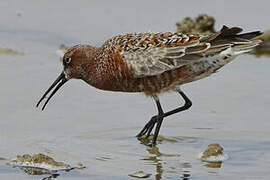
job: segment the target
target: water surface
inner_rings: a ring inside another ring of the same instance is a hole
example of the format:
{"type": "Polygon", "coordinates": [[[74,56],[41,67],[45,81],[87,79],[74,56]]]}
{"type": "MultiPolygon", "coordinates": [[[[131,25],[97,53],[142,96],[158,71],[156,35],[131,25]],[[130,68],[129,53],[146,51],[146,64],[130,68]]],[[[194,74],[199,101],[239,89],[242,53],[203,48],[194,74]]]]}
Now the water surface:
{"type": "MultiPolygon", "coordinates": [[[[270,59],[265,57],[258,58],[248,55],[241,56],[209,78],[185,85],[182,88],[193,102],[193,107],[187,111],[165,119],[160,134],[170,140],[160,142],[156,148],[149,148],[136,139],[135,136],[156,111],[155,102],[141,94],[118,93],[101,91],[89,86],[82,81],[72,80],[61,89],[43,112],[34,107],[39,98],[61,71],[61,65],[55,52],[61,44],[72,45],[79,43],[87,43],[98,46],[113,35],[129,32],[162,31],[176,31],[175,23],[187,16],[196,16],[200,13],[207,13],[217,18],[216,29],[220,28],[224,23],[230,26],[239,25],[248,31],[269,29],[269,1],[209,1],[163,1],[159,0],[145,1],[63,1],[65,0],[39,2],[32,0],[25,1],[13,0],[0,2],[0,48],[9,48],[24,54],[0,54],[0,76],[1,80],[0,97],[1,118],[0,123],[0,179],[41,179],[46,176],[29,176],[18,169],[10,168],[2,158],[10,159],[17,155],[41,153],[46,154],[59,161],[74,165],[80,162],[88,168],[61,174],[57,179],[116,179],[134,179],[127,175],[140,171],[152,174],[148,179],[218,179],[269,179],[270,160],[270,110],[270,91],[269,76],[270,59]],[[198,154],[212,143],[220,143],[230,157],[218,168],[213,168],[197,159],[198,154]]],[[[161,96],[161,101],[164,109],[169,110],[183,103],[177,94],[172,93],[161,96]]]]}

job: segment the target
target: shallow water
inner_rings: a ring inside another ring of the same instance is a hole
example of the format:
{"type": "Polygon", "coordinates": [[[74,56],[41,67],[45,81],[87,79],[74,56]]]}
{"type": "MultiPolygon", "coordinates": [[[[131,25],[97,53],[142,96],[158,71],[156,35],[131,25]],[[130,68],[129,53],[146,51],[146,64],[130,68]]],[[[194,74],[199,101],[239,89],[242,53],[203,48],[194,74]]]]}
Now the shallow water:
{"type": "MultiPolygon", "coordinates": [[[[248,31],[269,29],[270,21],[265,21],[269,16],[269,1],[230,1],[204,1],[200,3],[194,0],[183,3],[179,1],[103,1],[68,1],[64,0],[39,2],[32,0],[27,1],[11,0],[0,4],[0,48],[8,48],[23,54],[0,54],[0,76],[1,80],[0,97],[1,118],[0,123],[0,179],[41,179],[47,176],[30,176],[19,170],[6,165],[7,161],[17,155],[42,153],[74,166],[81,162],[86,169],[61,173],[58,179],[135,179],[127,175],[140,171],[151,175],[148,179],[236,179],[269,179],[270,159],[270,110],[270,93],[269,75],[270,59],[263,57],[258,59],[249,55],[240,56],[232,63],[226,66],[217,73],[208,78],[181,87],[193,101],[193,106],[190,110],[165,119],[160,134],[168,140],[160,141],[157,148],[150,148],[144,145],[134,137],[157,110],[153,101],[141,94],[114,93],[97,90],[78,80],[74,80],[66,84],[58,93],[43,112],[35,108],[36,102],[61,71],[61,66],[55,52],[61,44],[72,45],[79,43],[88,43],[98,46],[108,38],[116,34],[128,32],[161,31],[176,31],[175,23],[187,16],[197,16],[200,12],[215,16],[217,30],[223,24],[240,26],[248,31]],[[212,143],[219,143],[230,157],[219,166],[214,167],[197,159],[198,154],[212,143]]],[[[162,105],[168,110],[183,102],[175,93],[161,96],[162,105]]]]}

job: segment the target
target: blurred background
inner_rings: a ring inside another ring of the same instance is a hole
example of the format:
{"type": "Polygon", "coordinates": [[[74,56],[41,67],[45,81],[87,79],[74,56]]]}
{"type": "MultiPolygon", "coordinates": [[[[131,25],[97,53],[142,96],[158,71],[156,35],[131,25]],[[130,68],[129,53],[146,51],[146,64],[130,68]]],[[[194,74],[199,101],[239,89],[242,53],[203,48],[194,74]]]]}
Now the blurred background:
{"type": "MultiPolygon", "coordinates": [[[[246,31],[266,30],[270,28],[269,14],[270,1],[222,0],[218,1],[208,0],[200,1],[194,0],[184,1],[142,0],[130,1],[122,0],[110,1],[100,0],[96,1],[78,0],[37,1],[33,0],[0,0],[0,77],[1,81],[0,96],[0,179],[43,179],[50,175],[29,175],[5,164],[18,155],[42,153],[75,167],[79,162],[87,168],[62,173],[56,179],[131,179],[130,174],[140,171],[149,179],[256,179],[269,179],[270,159],[270,113],[269,56],[258,57],[248,54],[240,56],[234,61],[209,78],[185,85],[181,88],[193,100],[193,107],[189,110],[165,119],[160,134],[163,138],[156,148],[147,147],[134,137],[152,116],[156,114],[155,102],[141,94],[115,93],[98,90],[79,80],[73,80],[66,84],[50,102],[47,108],[43,111],[34,107],[39,98],[63,69],[56,52],[62,44],[69,47],[78,44],[89,44],[100,47],[108,38],[120,34],[134,32],[153,32],[176,31],[176,23],[187,17],[195,18],[200,14],[207,14],[216,18],[215,29],[219,30],[223,25],[241,27],[246,31]],[[214,167],[198,159],[198,155],[211,143],[218,143],[223,147],[228,159],[214,167]]],[[[165,110],[169,110],[183,103],[175,93],[160,96],[165,110]]]]}

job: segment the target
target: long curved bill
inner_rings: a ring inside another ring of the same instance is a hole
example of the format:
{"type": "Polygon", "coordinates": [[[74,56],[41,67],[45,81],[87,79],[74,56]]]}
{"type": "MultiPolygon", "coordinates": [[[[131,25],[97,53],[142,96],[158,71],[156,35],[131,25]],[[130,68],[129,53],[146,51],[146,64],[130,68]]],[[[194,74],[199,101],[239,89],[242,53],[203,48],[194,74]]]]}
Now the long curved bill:
{"type": "Polygon", "coordinates": [[[41,98],[38,102],[36,106],[37,107],[38,107],[40,103],[41,103],[44,98],[45,100],[46,95],[54,88],[54,89],[44,104],[42,108],[43,111],[49,101],[52,97],[62,85],[64,85],[68,80],[68,78],[67,80],[63,71],[58,77],[48,89],[41,98]]]}

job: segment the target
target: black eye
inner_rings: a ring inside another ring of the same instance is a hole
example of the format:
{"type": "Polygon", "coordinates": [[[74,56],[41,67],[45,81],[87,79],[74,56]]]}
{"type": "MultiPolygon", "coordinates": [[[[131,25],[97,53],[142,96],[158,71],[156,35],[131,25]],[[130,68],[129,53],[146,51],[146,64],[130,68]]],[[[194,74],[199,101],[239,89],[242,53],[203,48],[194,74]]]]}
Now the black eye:
{"type": "Polygon", "coordinates": [[[68,64],[71,62],[71,57],[65,57],[64,60],[65,63],[68,64]]]}

